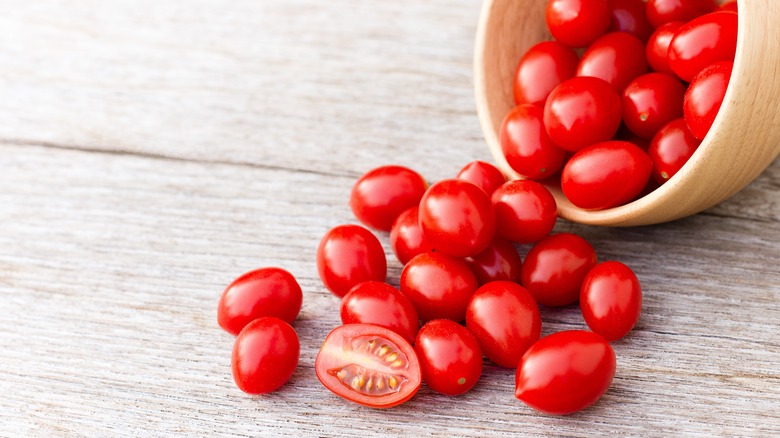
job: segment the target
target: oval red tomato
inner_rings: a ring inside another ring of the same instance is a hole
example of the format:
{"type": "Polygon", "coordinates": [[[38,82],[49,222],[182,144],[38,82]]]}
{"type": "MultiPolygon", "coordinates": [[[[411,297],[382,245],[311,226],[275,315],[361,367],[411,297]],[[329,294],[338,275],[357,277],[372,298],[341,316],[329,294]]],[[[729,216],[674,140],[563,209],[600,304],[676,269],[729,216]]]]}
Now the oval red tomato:
{"type": "Polygon", "coordinates": [[[546,20],[548,28],[555,39],[570,47],[585,47],[591,43],[600,36],[605,33],[611,22],[611,15],[607,0],[549,0],[546,7],[546,20]]]}
{"type": "Polygon", "coordinates": [[[711,65],[702,70],[691,82],[685,95],[684,100],[683,112],[685,121],[690,131],[696,139],[703,140],[711,127],[725,98],[733,67],[733,62],[720,62],[711,65]]]}
{"type": "Polygon", "coordinates": [[[649,21],[655,29],[666,23],[676,21],[683,22],[687,22],[695,18],[708,13],[714,11],[716,6],[714,0],[648,0],[646,7],[646,13],[649,21]]]}
{"type": "Polygon", "coordinates": [[[400,335],[385,328],[369,324],[347,324],[336,328],[328,334],[315,360],[315,371],[318,378],[325,387],[338,396],[359,404],[375,408],[389,408],[405,402],[417,393],[422,381],[419,361],[413,347],[400,335]]]}
{"type": "Polygon", "coordinates": [[[475,275],[480,285],[493,281],[497,281],[502,280],[519,282],[522,260],[517,250],[512,243],[505,239],[497,236],[489,246],[482,252],[474,256],[465,259],[466,263],[475,275]]]}
{"type": "Polygon", "coordinates": [[[640,316],[642,304],[642,293],[640,284],[638,279],[632,270],[624,264],[616,261],[607,261],[597,265],[588,272],[582,284],[580,296],[580,306],[585,321],[592,331],[600,335],[608,341],[615,341],[624,337],[636,324],[640,316]]]}
{"type": "Polygon", "coordinates": [[[328,231],[318,245],[316,261],[319,275],[324,285],[336,296],[343,297],[354,285],[366,281],[385,281],[387,269],[386,256],[380,242],[369,230],[357,225],[340,225],[328,231]]]}
{"type": "Polygon", "coordinates": [[[530,179],[542,179],[553,175],[562,167],[565,155],[565,151],[554,144],[547,133],[544,126],[544,109],[536,105],[524,104],[516,107],[505,117],[500,128],[499,137],[502,151],[509,165],[519,174],[530,179]]]}
{"type": "Polygon", "coordinates": [[[671,41],[677,31],[684,23],[677,21],[666,23],[656,29],[651,35],[646,47],[646,55],[648,63],[653,70],[660,73],[674,74],[674,72],[669,64],[668,51],[671,41]]]}
{"type": "Polygon", "coordinates": [[[608,31],[616,31],[627,32],[639,38],[642,42],[646,42],[653,30],[646,16],[646,3],[642,0],[610,0],[609,4],[612,18],[608,31]]]}
{"type": "Polygon", "coordinates": [[[635,78],[647,72],[647,62],[645,54],[645,46],[641,40],[634,35],[624,32],[612,32],[602,36],[592,43],[585,52],[579,62],[576,75],[582,77],[594,77],[602,79],[608,83],[619,93],[635,78]]]}
{"type": "Polygon", "coordinates": [[[415,206],[402,213],[397,219],[392,228],[390,234],[390,243],[393,251],[399,261],[404,265],[415,256],[422,253],[431,251],[432,249],[426,240],[419,222],[418,206],[415,206]]]}
{"type": "Polygon", "coordinates": [[[445,319],[439,319],[427,322],[419,331],[414,347],[420,362],[423,379],[431,390],[448,395],[460,395],[470,390],[478,381],[482,371],[482,355],[478,341],[465,327],[453,321],[445,319]]]}
{"type": "Polygon", "coordinates": [[[623,93],[623,121],[628,128],[639,137],[646,139],[651,139],[659,129],[672,120],[682,116],[683,99],[685,94],[685,86],[674,76],[662,73],[650,73],[638,77],[628,84],[623,93]]]}
{"type": "Polygon", "coordinates": [[[725,11],[711,13],[695,19],[685,24],[678,29],[670,44],[668,54],[670,67],[680,78],[687,82],[691,82],[694,77],[705,68],[715,63],[734,60],[737,42],[737,14],[725,11]]]}
{"type": "Polygon", "coordinates": [[[478,287],[476,278],[463,259],[451,257],[440,253],[429,252],[418,255],[408,262],[402,272],[400,280],[401,291],[411,300],[417,310],[419,317],[424,321],[441,318],[462,321],[465,317],[466,307],[471,297],[478,287]]]}
{"type": "Polygon", "coordinates": [[[684,119],[680,118],[670,122],[659,130],[652,140],[648,148],[648,154],[653,164],[653,177],[660,184],[664,183],[677,173],[693,154],[701,142],[695,138],[688,128],[684,119]]]}
{"type": "Polygon", "coordinates": [[[462,168],[459,172],[456,177],[472,183],[479,187],[489,195],[498,187],[506,181],[506,177],[502,174],[500,170],[493,165],[483,161],[472,161],[462,168]]]}
{"type": "Polygon", "coordinates": [[[418,205],[427,187],[427,182],[416,172],[403,166],[389,165],[373,169],[360,177],[353,187],[350,196],[350,206],[356,218],[369,227],[388,232],[396,218],[404,211],[411,207],[418,205]]]}
{"type": "Polygon", "coordinates": [[[300,345],[296,332],[289,324],[275,317],[261,317],[246,325],[236,338],[232,353],[232,370],[234,381],[241,390],[250,394],[261,394],[275,391],[289,380],[297,366],[300,349],[300,345]]]}
{"type": "Polygon", "coordinates": [[[284,269],[273,267],[265,267],[248,272],[235,279],[223,292],[218,303],[218,323],[226,332],[236,335],[249,323],[255,319],[265,316],[273,316],[283,320],[288,323],[292,323],[299,313],[302,303],[302,291],[294,276],[284,269]]]}
{"type": "Polygon", "coordinates": [[[497,234],[511,241],[521,243],[530,243],[538,241],[549,234],[554,227],[557,220],[557,203],[548,189],[540,183],[530,180],[513,180],[506,183],[500,187],[493,193],[492,200],[496,218],[497,228],[497,234]]]}
{"type": "Polygon", "coordinates": [[[518,367],[516,375],[516,397],[532,408],[545,413],[556,415],[567,415],[584,409],[596,403],[608,389],[613,379],[616,369],[616,361],[615,354],[609,343],[596,333],[586,331],[575,330],[559,332],[542,338],[527,350],[518,367]]]}
{"type": "Polygon", "coordinates": [[[521,58],[518,64],[514,79],[513,93],[516,105],[527,104],[542,106],[550,92],[560,83],[574,76],[579,58],[573,49],[555,41],[546,41],[537,44],[529,49],[521,58]]]}
{"type": "Polygon", "coordinates": [[[413,343],[419,328],[418,314],[412,302],[397,289],[385,283],[373,281],[368,281],[354,286],[342,299],[340,310],[340,316],[343,324],[365,323],[372,324],[389,329],[403,336],[408,342],[413,343]]]}
{"type": "Polygon", "coordinates": [[[480,287],[469,302],[466,315],[466,327],[476,337],[485,356],[502,367],[516,368],[522,356],[529,347],[540,338],[542,320],[536,301],[526,289],[515,283],[507,281],[494,281],[480,287]]]}

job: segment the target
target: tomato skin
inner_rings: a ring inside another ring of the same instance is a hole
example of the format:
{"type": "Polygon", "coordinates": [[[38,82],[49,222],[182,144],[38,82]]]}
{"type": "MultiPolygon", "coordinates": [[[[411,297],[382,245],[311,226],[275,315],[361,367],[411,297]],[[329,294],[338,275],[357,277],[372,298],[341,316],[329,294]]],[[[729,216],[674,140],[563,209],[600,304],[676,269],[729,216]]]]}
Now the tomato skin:
{"type": "Polygon", "coordinates": [[[565,156],[565,151],[554,144],[547,133],[544,126],[544,109],[536,105],[524,104],[516,107],[508,113],[503,122],[499,132],[499,138],[502,150],[508,164],[518,173],[526,178],[533,179],[542,179],[553,175],[562,167],[565,156]]]}
{"type": "Polygon", "coordinates": [[[530,48],[521,58],[518,64],[514,78],[513,89],[514,100],[517,105],[528,104],[543,106],[550,92],[563,81],[574,77],[579,59],[574,50],[556,41],[546,41],[537,44],[530,48]]]}
{"type": "Polygon", "coordinates": [[[693,136],[702,141],[709,131],[725,98],[733,67],[733,62],[720,62],[711,65],[702,70],[691,82],[686,92],[684,99],[683,112],[685,121],[693,136]]]}
{"type": "Polygon", "coordinates": [[[718,11],[729,11],[733,12],[738,13],[738,9],[737,2],[736,0],[731,0],[723,3],[718,7],[718,11]]]}
{"type": "Polygon", "coordinates": [[[594,143],[611,139],[618,130],[622,118],[621,99],[617,92],[604,80],[591,77],[575,77],[562,83],[552,91],[545,104],[543,118],[545,128],[552,142],[565,150],[575,152],[594,143]]]}
{"type": "Polygon", "coordinates": [[[592,245],[583,238],[575,234],[569,233],[559,233],[548,236],[532,247],[527,254],[525,262],[521,270],[521,283],[531,294],[538,303],[547,306],[563,306],[576,302],[579,297],[581,284],[587,273],[597,262],[597,255],[592,245]]]}
{"type": "Polygon", "coordinates": [[[674,21],[687,22],[697,17],[714,11],[716,7],[714,0],[648,0],[646,13],[649,21],[655,29],[666,23],[674,21]]]}
{"type": "Polygon", "coordinates": [[[459,172],[456,177],[472,183],[481,188],[486,194],[491,195],[494,190],[506,181],[506,178],[501,171],[492,164],[482,161],[472,161],[463,167],[459,172]]]}
{"type": "Polygon", "coordinates": [[[611,15],[607,0],[548,0],[546,8],[546,21],[551,34],[560,42],[570,47],[585,47],[605,33],[611,22],[611,15]]]}
{"type": "Polygon", "coordinates": [[[419,328],[418,314],[412,302],[397,289],[388,284],[374,281],[367,281],[354,286],[342,299],[340,310],[342,324],[366,323],[386,328],[403,336],[409,343],[413,343],[419,328]]]}
{"type": "Polygon", "coordinates": [[[577,76],[584,77],[594,77],[602,79],[609,83],[619,94],[635,78],[647,72],[648,67],[645,52],[645,46],[640,39],[630,33],[622,32],[614,32],[603,35],[590,45],[581,58],[577,68],[577,76]]]}
{"type": "Polygon", "coordinates": [[[497,235],[491,244],[482,252],[474,256],[465,259],[466,263],[477,278],[478,284],[483,285],[492,281],[497,281],[501,280],[519,282],[522,264],[522,260],[517,250],[511,242],[497,235]]]}
{"type": "Polygon", "coordinates": [[[390,232],[390,243],[393,251],[399,261],[404,265],[416,255],[432,250],[425,237],[419,223],[419,208],[415,206],[402,213],[396,220],[390,232]]]}
{"type": "Polygon", "coordinates": [[[280,319],[273,317],[261,317],[246,325],[236,338],[232,353],[232,371],[235,383],[243,391],[250,394],[263,394],[277,390],[289,380],[298,364],[300,348],[298,337],[294,329],[288,324],[280,319]]]}
{"type": "Polygon", "coordinates": [[[519,243],[530,243],[538,241],[549,234],[557,222],[557,204],[549,190],[540,183],[530,180],[513,180],[506,183],[497,189],[494,193],[492,199],[497,225],[497,234],[511,241],[519,243]]]}
{"type": "Polygon", "coordinates": [[[567,198],[575,205],[584,209],[604,209],[624,204],[639,194],[649,180],[652,169],[652,163],[645,151],[632,143],[621,141],[610,141],[594,144],[573,155],[564,167],[562,175],[562,189],[567,198]]]}
{"type": "Polygon", "coordinates": [[[672,69],[680,78],[687,82],[691,82],[694,77],[705,68],[715,63],[725,61],[733,61],[736,53],[737,37],[737,14],[723,11],[705,15],[691,21],[680,27],[670,43],[668,54],[669,62],[672,69]]]}
{"type": "Polygon", "coordinates": [[[597,333],[610,342],[623,338],[636,324],[640,316],[642,304],[642,293],[640,283],[633,271],[623,263],[615,261],[607,261],[597,265],[589,271],[583,282],[580,295],[580,306],[585,321],[592,331],[597,333]]]}
{"type": "Polygon", "coordinates": [[[675,74],[669,63],[668,50],[672,39],[678,30],[685,23],[677,21],[666,23],[656,29],[650,37],[646,47],[646,57],[651,68],[656,72],[670,74],[675,74]]]}
{"type": "Polygon", "coordinates": [[[482,353],[477,339],[463,326],[451,320],[445,319],[431,320],[423,326],[418,333],[414,348],[420,361],[423,379],[430,389],[436,392],[448,395],[460,395],[469,391],[478,381],[482,371],[482,353]]]}
{"type": "Polygon", "coordinates": [[[489,196],[479,187],[467,181],[459,179],[445,179],[432,185],[422,198],[419,208],[419,221],[426,240],[435,251],[457,257],[467,257],[483,251],[491,242],[495,233],[495,218],[489,196]]]}
{"type": "Polygon", "coordinates": [[[646,3],[642,0],[610,0],[609,3],[612,19],[608,31],[612,31],[627,32],[639,38],[642,42],[646,42],[653,30],[646,16],[646,3]]]}
{"type": "Polygon", "coordinates": [[[567,415],[584,409],[596,403],[611,385],[616,369],[616,360],[614,351],[607,341],[597,334],[589,331],[574,330],[560,332],[544,337],[530,347],[523,357],[517,369],[515,397],[534,409],[551,415],[567,415]]]}
{"type": "Polygon", "coordinates": [[[439,253],[430,252],[418,255],[408,262],[401,273],[400,286],[402,293],[408,297],[414,305],[420,318],[424,321],[443,318],[458,321],[464,320],[467,305],[471,297],[478,287],[476,278],[464,260],[439,253]]]}
{"type": "Polygon", "coordinates": [[[223,292],[219,300],[217,317],[218,323],[225,331],[237,336],[245,326],[255,319],[265,316],[273,316],[283,320],[288,323],[292,323],[299,313],[302,303],[302,291],[294,276],[284,269],[273,267],[265,267],[248,272],[235,279],[223,292]]]}
{"type": "Polygon", "coordinates": [[[385,281],[387,270],[386,256],[380,242],[369,230],[357,225],[339,225],[328,231],[318,245],[316,261],[319,275],[324,285],[336,296],[343,297],[354,285],[366,281],[385,281]]]}
{"type": "Polygon", "coordinates": [[[371,170],[359,178],[352,188],[350,199],[350,206],[356,218],[362,223],[372,228],[385,231],[390,231],[392,224],[401,213],[409,208],[417,205],[427,188],[427,184],[423,177],[416,172],[403,166],[390,165],[379,167],[371,170]]]}
{"type": "Polygon", "coordinates": [[[540,338],[542,321],[537,303],[529,292],[518,284],[507,281],[494,281],[480,287],[469,302],[466,315],[466,327],[476,337],[485,356],[500,366],[510,368],[516,368],[525,351],[540,338]]]}
{"type": "Polygon", "coordinates": [[[688,128],[684,119],[679,118],[670,122],[659,130],[659,131],[654,137],[648,149],[648,154],[653,164],[653,178],[660,184],[664,183],[678,172],[693,154],[701,142],[695,138],[688,128]]]}
{"type": "Polygon", "coordinates": [[[677,78],[671,75],[660,73],[649,73],[636,78],[627,86],[623,93],[623,120],[626,126],[639,137],[650,140],[660,128],[673,119],[681,117],[685,87],[677,78]]]}
{"type": "Polygon", "coordinates": [[[412,346],[400,335],[385,328],[370,324],[346,324],[336,328],[328,334],[315,360],[315,371],[318,378],[325,387],[335,394],[350,401],[373,408],[389,408],[404,403],[416,394],[422,382],[420,363],[412,346]]]}

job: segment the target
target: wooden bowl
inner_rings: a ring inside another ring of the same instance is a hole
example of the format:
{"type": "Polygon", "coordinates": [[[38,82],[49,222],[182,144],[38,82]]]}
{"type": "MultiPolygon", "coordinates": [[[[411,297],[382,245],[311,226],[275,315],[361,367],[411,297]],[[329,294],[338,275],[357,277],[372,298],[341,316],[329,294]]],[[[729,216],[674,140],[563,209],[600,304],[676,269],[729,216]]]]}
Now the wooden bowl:
{"type": "MultiPolygon", "coordinates": [[[[584,210],[573,205],[564,197],[559,184],[548,184],[557,201],[560,216],[574,222],[597,225],[632,226],[665,222],[692,215],[715,205],[735,194],[758,176],[780,154],[780,25],[780,0],[738,0],[739,14],[737,53],[731,78],[724,102],[710,131],[692,157],[676,175],[659,188],[641,198],[623,206],[597,211],[584,210]]],[[[545,17],[546,0],[484,0],[476,41],[474,65],[476,102],[481,125],[488,145],[500,168],[511,178],[521,178],[507,163],[501,150],[498,134],[503,118],[514,106],[512,84],[517,63],[524,52],[538,42],[552,39],[546,28],[545,17]]]]}

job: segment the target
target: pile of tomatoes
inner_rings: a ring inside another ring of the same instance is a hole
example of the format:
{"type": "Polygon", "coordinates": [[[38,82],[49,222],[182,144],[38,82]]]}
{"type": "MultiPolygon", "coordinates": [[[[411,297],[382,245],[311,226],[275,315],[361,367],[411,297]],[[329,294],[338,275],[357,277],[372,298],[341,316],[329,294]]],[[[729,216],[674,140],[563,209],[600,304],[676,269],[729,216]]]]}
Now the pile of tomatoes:
{"type": "Polygon", "coordinates": [[[554,40],[535,44],[521,57],[513,81],[515,106],[505,118],[500,130],[500,143],[508,164],[518,173],[528,179],[559,179],[563,193],[575,205],[584,209],[598,210],[622,205],[652,190],[675,175],[693,154],[710,129],[723,101],[730,78],[736,50],[737,36],[736,1],[729,1],[718,7],[714,0],[548,0],[545,20],[554,40]]]}

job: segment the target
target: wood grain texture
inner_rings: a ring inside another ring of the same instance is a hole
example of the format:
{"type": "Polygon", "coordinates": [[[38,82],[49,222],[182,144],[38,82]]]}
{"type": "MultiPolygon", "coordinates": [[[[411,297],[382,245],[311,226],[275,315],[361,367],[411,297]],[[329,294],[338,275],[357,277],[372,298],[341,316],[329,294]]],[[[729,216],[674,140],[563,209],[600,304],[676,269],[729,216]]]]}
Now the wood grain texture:
{"type": "MultiPolygon", "coordinates": [[[[612,388],[595,407],[563,419],[537,414],[513,398],[514,372],[486,364],[485,373],[472,392],[457,398],[436,395],[424,387],[411,402],[384,412],[349,404],[321,387],[311,367],[326,333],[338,324],[338,301],[321,286],[314,262],[315,245],[330,226],[354,221],[345,203],[355,176],[375,165],[393,162],[412,166],[432,180],[454,175],[465,161],[490,158],[475,115],[471,83],[471,53],[479,5],[473,2],[316,2],[309,0],[251,2],[43,1],[7,1],[0,22],[0,247],[0,436],[449,436],[758,435],[780,435],[780,343],[777,339],[780,312],[780,163],[776,162],[743,192],[705,213],[665,225],[623,229],[595,228],[561,221],[555,229],[580,233],[593,242],[601,259],[619,259],[635,269],[646,292],[642,320],[628,338],[615,344],[619,366],[612,388]],[[216,302],[223,288],[240,273],[264,265],[282,266],[297,276],[304,290],[303,310],[294,325],[301,339],[301,362],[290,383],[274,394],[254,398],[241,393],[231,381],[229,361],[233,338],[216,325],[216,302]]],[[[577,307],[543,309],[544,333],[584,326],[577,307]]],[[[389,281],[397,284],[401,266],[391,259],[389,281]]]]}

